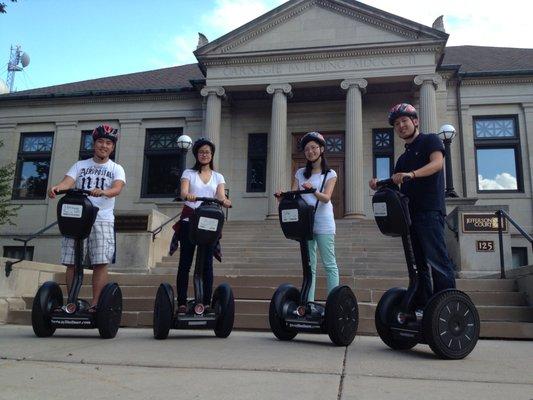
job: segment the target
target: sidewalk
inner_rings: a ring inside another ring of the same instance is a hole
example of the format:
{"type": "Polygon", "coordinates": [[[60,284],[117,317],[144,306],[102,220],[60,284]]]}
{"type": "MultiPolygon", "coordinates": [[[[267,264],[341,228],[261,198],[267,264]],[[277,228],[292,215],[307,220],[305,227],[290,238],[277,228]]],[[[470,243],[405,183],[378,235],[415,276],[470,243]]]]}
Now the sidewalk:
{"type": "Polygon", "coordinates": [[[30,326],[0,325],[0,399],[65,399],[72,400],[93,399],[230,399],[263,400],[270,399],[309,400],[422,399],[533,399],[533,342],[481,340],[469,357],[460,361],[437,360],[427,346],[419,345],[407,353],[390,351],[377,337],[357,337],[349,348],[332,347],[327,335],[299,335],[291,342],[279,342],[268,332],[250,332],[234,331],[228,339],[217,339],[211,331],[171,331],[168,340],[157,341],[152,338],[152,331],[147,329],[121,329],[114,340],[101,340],[96,331],[58,330],[52,338],[36,339],[30,326]]]}

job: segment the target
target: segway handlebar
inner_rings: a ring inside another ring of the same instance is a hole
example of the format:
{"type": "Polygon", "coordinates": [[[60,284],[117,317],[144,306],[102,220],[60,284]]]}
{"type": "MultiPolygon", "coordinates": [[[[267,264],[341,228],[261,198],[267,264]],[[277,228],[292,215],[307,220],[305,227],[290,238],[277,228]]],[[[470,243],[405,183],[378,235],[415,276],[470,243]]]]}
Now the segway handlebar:
{"type": "Polygon", "coordinates": [[[64,190],[60,190],[56,192],[56,195],[66,194],[70,194],[79,195],[79,194],[90,195],[91,193],[91,191],[83,189],[68,189],[64,190]]]}
{"type": "MultiPolygon", "coordinates": [[[[196,197],[195,201],[199,201],[206,202],[215,203],[221,206],[223,206],[223,201],[220,200],[216,198],[206,197],[196,197]]],[[[231,205],[230,208],[232,208],[231,205]]]]}
{"type": "Polygon", "coordinates": [[[317,189],[316,188],[312,188],[310,189],[306,189],[293,191],[281,192],[278,196],[275,192],[274,195],[275,197],[284,198],[290,197],[303,194],[311,194],[315,192],[316,192],[317,189]]]}
{"type": "MultiPolygon", "coordinates": [[[[379,189],[385,187],[396,187],[397,185],[393,182],[392,178],[388,178],[386,179],[380,180],[376,182],[376,186],[378,190],[379,189]]],[[[406,182],[412,179],[410,176],[405,176],[402,181],[402,182],[406,182]]]]}

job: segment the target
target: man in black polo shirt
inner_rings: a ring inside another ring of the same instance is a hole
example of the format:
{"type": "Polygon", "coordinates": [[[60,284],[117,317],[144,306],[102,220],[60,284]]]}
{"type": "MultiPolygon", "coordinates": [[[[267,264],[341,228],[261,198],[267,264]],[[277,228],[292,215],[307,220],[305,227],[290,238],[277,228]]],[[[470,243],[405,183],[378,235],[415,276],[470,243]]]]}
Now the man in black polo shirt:
{"type": "MultiPolygon", "coordinates": [[[[449,257],[445,244],[444,232],[445,214],[443,166],[444,162],[444,147],[442,141],[434,134],[428,134],[420,133],[418,127],[418,118],[416,110],[411,104],[401,103],[391,109],[388,116],[389,123],[394,127],[394,131],[405,143],[405,151],[397,160],[392,178],[395,184],[401,185],[401,192],[409,197],[409,208],[412,221],[411,234],[414,253],[421,281],[421,291],[417,297],[420,305],[424,305],[431,294],[450,288],[455,288],[455,279],[454,266],[449,257]],[[429,269],[422,266],[430,265],[433,281],[433,291],[429,269]],[[412,178],[402,184],[404,177],[412,178]]],[[[376,179],[372,179],[369,184],[372,189],[376,190],[376,179]]]]}

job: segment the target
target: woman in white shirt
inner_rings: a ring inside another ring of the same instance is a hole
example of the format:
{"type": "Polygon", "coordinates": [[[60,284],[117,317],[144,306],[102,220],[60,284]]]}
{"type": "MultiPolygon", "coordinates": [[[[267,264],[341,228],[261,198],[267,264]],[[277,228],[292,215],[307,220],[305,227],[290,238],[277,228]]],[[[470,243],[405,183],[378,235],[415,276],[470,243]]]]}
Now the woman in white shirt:
{"type": "Polygon", "coordinates": [[[303,194],[302,198],[311,206],[316,207],[313,231],[313,240],[309,241],[309,253],[312,278],[308,301],[313,302],[315,293],[317,254],[317,246],[326,274],[328,294],[339,284],[339,274],[335,254],[335,237],[336,229],[331,198],[337,179],[337,173],[328,167],[324,154],[326,142],[321,134],[317,132],[309,132],[301,138],[300,147],[304,152],[307,162],[306,167],[297,170],[292,184],[292,190],[298,190],[316,188],[315,192],[311,194],[303,194]]]}
{"type": "MultiPolygon", "coordinates": [[[[196,201],[196,197],[212,197],[223,201],[223,206],[227,208],[231,206],[231,202],[226,198],[224,189],[225,181],[222,175],[214,170],[213,159],[215,151],[215,146],[209,139],[201,138],[194,143],[192,150],[196,161],[193,167],[184,171],[181,178],[181,198],[186,200],[179,223],[180,260],[178,265],[177,286],[178,313],[183,313],[187,311],[187,292],[189,273],[191,267],[196,246],[189,240],[189,218],[196,208],[200,206],[201,202],[196,201]]],[[[203,304],[209,306],[211,300],[213,280],[213,253],[214,247],[211,247],[207,254],[203,272],[203,291],[204,295],[203,304]]]]}

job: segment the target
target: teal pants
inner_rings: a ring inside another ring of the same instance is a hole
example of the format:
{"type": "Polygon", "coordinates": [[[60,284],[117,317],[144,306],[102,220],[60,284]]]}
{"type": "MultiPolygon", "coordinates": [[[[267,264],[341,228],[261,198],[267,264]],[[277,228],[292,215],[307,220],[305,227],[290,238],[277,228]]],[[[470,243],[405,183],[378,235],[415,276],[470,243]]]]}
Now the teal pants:
{"type": "Polygon", "coordinates": [[[314,301],[315,293],[316,276],[317,254],[317,247],[320,254],[321,258],[326,274],[328,294],[330,293],[332,289],[339,285],[339,275],[335,255],[335,245],[334,234],[314,234],[314,239],[309,241],[308,240],[310,262],[312,279],[308,299],[308,301],[314,301]]]}

